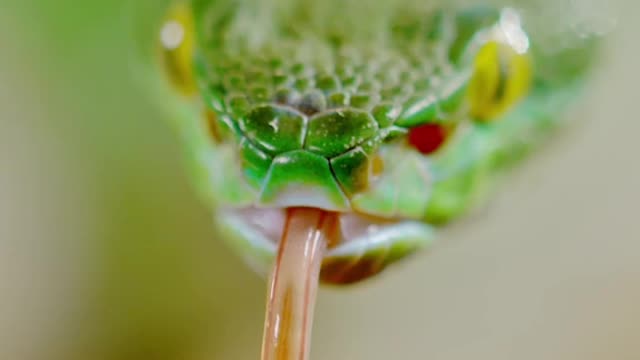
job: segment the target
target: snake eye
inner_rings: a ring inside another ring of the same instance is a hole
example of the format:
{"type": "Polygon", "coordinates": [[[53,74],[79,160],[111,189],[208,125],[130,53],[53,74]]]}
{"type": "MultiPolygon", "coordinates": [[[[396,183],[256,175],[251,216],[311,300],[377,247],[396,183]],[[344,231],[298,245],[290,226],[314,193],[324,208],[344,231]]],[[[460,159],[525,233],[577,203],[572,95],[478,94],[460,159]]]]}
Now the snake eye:
{"type": "Polygon", "coordinates": [[[514,11],[506,10],[501,14],[499,24],[494,28],[490,39],[481,46],[476,55],[473,66],[473,74],[469,85],[470,107],[471,114],[476,120],[486,122],[498,117],[525,96],[529,88],[531,79],[531,64],[528,52],[529,39],[520,26],[520,19],[514,11]]]}
{"type": "Polygon", "coordinates": [[[441,124],[429,123],[411,128],[408,134],[408,140],[409,144],[421,153],[425,155],[428,155],[433,153],[440,149],[447,139],[450,131],[447,127],[441,124]]]}
{"type": "Polygon", "coordinates": [[[508,45],[496,42],[488,42],[478,52],[474,65],[474,73],[469,86],[470,106],[471,116],[480,121],[489,121],[499,116],[526,95],[530,84],[531,72],[530,59],[526,53],[519,53],[508,45]]]}
{"type": "Polygon", "coordinates": [[[194,35],[193,20],[191,10],[187,4],[180,2],[173,6],[169,11],[159,33],[160,49],[160,60],[166,75],[173,86],[186,95],[194,93],[195,87],[192,68],[194,41],[194,35]]]}

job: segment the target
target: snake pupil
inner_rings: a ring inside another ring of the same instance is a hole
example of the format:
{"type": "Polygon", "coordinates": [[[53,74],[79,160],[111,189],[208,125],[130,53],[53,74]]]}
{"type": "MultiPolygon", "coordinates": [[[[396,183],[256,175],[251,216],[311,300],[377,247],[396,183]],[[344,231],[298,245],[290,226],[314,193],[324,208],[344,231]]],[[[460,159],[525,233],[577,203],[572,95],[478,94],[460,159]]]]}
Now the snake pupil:
{"type": "Polygon", "coordinates": [[[410,144],[421,153],[427,155],[432,153],[439,149],[445,141],[447,136],[447,131],[442,125],[436,124],[424,124],[413,128],[409,131],[408,138],[409,144],[410,144]]]}

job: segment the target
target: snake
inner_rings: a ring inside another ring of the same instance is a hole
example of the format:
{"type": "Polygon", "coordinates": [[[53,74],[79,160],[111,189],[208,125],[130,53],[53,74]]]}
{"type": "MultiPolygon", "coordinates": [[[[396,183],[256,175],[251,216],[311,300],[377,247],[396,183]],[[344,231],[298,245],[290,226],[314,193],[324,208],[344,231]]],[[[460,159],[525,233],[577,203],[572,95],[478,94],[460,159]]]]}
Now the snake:
{"type": "Polygon", "coordinates": [[[368,279],[422,249],[431,247],[440,229],[464,217],[487,200],[511,169],[544,145],[569,117],[565,115],[584,89],[601,42],[598,36],[583,36],[571,46],[557,46],[550,52],[547,39],[527,27],[526,17],[515,6],[448,6],[428,1],[406,0],[324,0],[194,0],[173,2],[158,25],[154,46],[154,88],[173,112],[171,123],[180,137],[194,190],[212,210],[215,224],[224,242],[254,270],[264,273],[274,259],[283,230],[286,210],[293,207],[314,208],[337,214],[339,233],[324,257],[319,279],[325,284],[346,285],[368,279]]]}

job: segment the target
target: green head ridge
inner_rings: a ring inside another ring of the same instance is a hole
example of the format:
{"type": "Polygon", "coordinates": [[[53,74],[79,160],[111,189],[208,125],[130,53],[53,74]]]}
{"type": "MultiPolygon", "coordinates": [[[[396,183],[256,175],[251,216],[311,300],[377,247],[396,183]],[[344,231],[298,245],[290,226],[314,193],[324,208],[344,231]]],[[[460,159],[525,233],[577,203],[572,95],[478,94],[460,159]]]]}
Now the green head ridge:
{"type": "MultiPolygon", "coordinates": [[[[191,155],[195,184],[216,209],[216,223],[234,248],[260,270],[274,257],[287,207],[312,207],[340,213],[341,241],[328,253],[321,278],[329,283],[351,283],[370,276],[432,241],[434,225],[444,223],[468,210],[484,193],[499,168],[530,145],[518,138],[541,130],[551,109],[531,111],[548,92],[547,83],[536,77],[530,39],[517,12],[511,9],[480,9],[462,10],[432,9],[408,0],[404,6],[389,4],[368,10],[354,1],[346,1],[343,8],[319,5],[314,10],[304,7],[312,2],[288,0],[245,2],[195,0],[176,4],[169,12],[161,30],[161,55],[169,79],[195,114],[176,121],[191,155]],[[354,17],[370,17],[369,22],[354,17]]],[[[573,84],[571,77],[563,85],[573,84]]]]}

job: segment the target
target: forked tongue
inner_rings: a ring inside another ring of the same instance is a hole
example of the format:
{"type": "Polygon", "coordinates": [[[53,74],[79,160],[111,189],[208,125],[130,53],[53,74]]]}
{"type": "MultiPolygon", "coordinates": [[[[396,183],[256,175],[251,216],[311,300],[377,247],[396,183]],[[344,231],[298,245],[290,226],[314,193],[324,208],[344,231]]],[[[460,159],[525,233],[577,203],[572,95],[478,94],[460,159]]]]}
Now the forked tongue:
{"type": "Polygon", "coordinates": [[[312,322],[322,260],[326,249],[336,239],[337,215],[319,209],[305,208],[289,208],[287,212],[286,222],[275,263],[270,276],[261,358],[263,360],[306,360],[309,356],[312,322]]]}

